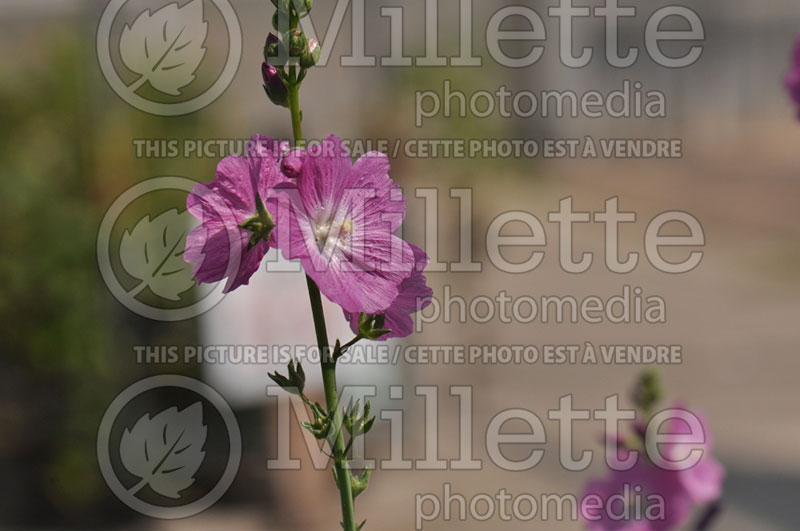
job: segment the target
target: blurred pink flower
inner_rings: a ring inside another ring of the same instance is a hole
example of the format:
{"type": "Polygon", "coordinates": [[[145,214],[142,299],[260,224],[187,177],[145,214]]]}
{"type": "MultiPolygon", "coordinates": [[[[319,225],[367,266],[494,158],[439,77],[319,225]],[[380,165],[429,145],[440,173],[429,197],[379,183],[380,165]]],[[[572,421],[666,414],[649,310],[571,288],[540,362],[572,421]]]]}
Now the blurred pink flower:
{"type": "MultiPolygon", "coordinates": [[[[703,451],[703,458],[694,466],[682,471],[660,471],[669,473],[665,479],[676,480],[694,504],[704,504],[719,499],[722,493],[722,484],[725,474],[724,468],[711,454],[712,441],[710,433],[707,427],[707,423],[702,415],[693,414],[699,420],[706,438],[702,444],[693,445],[687,442],[681,442],[681,435],[685,439],[690,433],[689,423],[679,418],[672,418],[664,424],[663,432],[678,436],[676,442],[661,445],[661,451],[665,458],[671,461],[680,461],[686,458],[690,450],[699,449],[703,451]]],[[[683,411],[691,414],[685,407],[675,406],[671,409],[683,411]]]]}
{"type": "Polygon", "coordinates": [[[725,475],[723,466],[710,455],[711,443],[705,422],[698,416],[707,440],[700,444],[689,444],[689,440],[681,441],[682,437],[690,434],[689,424],[679,418],[672,418],[663,425],[660,433],[673,435],[673,441],[660,445],[660,453],[667,461],[680,461],[686,458],[690,450],[699,449],[703,451],[702,457],[696,465],[685,470],[666,470],[657,466],[649,460],[644,452],[640,452],[636,465],[628,471],[614,471],[605,479],[590,481],[585,489],[581,513],[590,531],[666,531],[677,528],[686,522],[695,508],[717,500],[721,497],[722,483],[725,475]],[[586,498],[592,495],[599,497],[603,502],[603,508],[586,507],[586,498]],[[640,511],[634,510],[637,496],[641,507],[640,511]],[[628,513],[622,510],[629,506],[628,513]],[[660,503],[664,511],[657,508],[660,503]],[[646,510],[651,505],[651,511],[646,510]]]}
{"type": "Polygon", "coordinates": [[[693,504],[674,476],[675,473],[659,469],[641,457],[633,468],[627,471],[614,471],[605,479],[590,481],[585,490],[580,515],[586,520],[589,531],[667,531],[680,525],[688,518],[693,504]],[[594,509],[587,508],[587,498],[592,495],[598,496],[602,502],[602,508],[594,509]]]}
{"type": "Polygon", "coordinates": [[[800,39],[799,37],[795,49],[791,69],[785,80],[786,86],[789,93],[792,98],[797,105],[800,106],[800,39]]]}

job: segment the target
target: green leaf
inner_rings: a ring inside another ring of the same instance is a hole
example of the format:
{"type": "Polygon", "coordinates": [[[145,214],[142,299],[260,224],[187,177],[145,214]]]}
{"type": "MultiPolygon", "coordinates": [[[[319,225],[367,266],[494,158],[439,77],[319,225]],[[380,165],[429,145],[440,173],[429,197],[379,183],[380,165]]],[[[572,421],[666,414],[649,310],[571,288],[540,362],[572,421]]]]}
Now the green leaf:
{"type": "Polygon", "coordinates": [[[369,468],[365,469],[360,477],[357,477],[351,473],[351,487],[353,495],[354,500],[362,493],[368,488],[370,477],[371,477],[372,469],[369,468]]]}

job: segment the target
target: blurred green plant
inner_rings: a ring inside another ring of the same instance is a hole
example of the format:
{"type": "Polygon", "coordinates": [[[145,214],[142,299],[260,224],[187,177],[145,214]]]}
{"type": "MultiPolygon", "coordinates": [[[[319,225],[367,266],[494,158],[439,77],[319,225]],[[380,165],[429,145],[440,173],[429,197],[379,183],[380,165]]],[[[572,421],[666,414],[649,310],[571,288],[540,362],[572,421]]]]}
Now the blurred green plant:
{"type": "MultiPolygon", "coordinates": [[[[0,465],[16,472],[0,480],[0,513],[4,524],[33,524],[49,520],[80,525],[105,523],[120,506],[108,503],[110,495],[98,472],[95,451],[97,425],[112,397],[132,381],[155,369],[136,366],[131,345],[154,343],[191,344],[196,338],[193,324],[166,326],[141,319],[124,310],[110,295],[99,274],[95,251],[99,222],[113,198],[135,182],[157,175],[170,173],[169,162],[133,158],[132,138],[190,138],[198,135],[197,118],[166,119],[147,116],[119,102],[101,79],[88,25],[67,19],[53,22],[36,22],[36,31],[12,30],[2,38],[15,40],[14,54],[0,54],[0,224],[0,320],[3,330],[0,336],[0,465]]],[[[182,161],[181,175],[199,169],[200,162],[182,161]]]]}

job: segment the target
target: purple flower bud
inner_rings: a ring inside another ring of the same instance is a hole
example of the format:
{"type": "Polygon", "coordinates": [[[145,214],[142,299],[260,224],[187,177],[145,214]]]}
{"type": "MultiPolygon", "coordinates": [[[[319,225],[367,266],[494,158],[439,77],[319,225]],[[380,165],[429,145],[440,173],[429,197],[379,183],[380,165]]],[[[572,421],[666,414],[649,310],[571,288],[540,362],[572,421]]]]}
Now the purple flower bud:
{"type": "Polygon", "coordinates": [[[271,80],[277,73],[277,68],[271,65],[270,66],[265,60],[262,64],[262,75],[263,81],[266,86],[269,86],[271,80]]]}
{"type": "Polygon", "coordinates": [[[792,67],[785,81],[787,89],[793,100],[800,106],[800,39],[799,39],[796,46],[793,59],[792,67]]]}
{"type": "Polygon", "coordinates": [[[279,72],[275,66],[269,65],[266,61],[262,63],[262,75],[264,83],[264,88],[270,100],[276,105],[288,107],[288,89],[279,72]]]}
{"type": "Polygon", "coordinates": [[[270,33],[267,38],[264,47],[264,59],[272,64],[275,64],[275,61],[270,61],[270,59],[275,59],[280,55],[281,51],[281,45],[280,40],[274,33],[270,33]]]}
{"type": "Polygon", "coordinates": [[[306,151],[297,149],[292,151],[291,151],[284,156],[281,165],[281,170],[284,175],[292,179],[297,179],[300,175],[305,157],[306,157],[306,151]]]}

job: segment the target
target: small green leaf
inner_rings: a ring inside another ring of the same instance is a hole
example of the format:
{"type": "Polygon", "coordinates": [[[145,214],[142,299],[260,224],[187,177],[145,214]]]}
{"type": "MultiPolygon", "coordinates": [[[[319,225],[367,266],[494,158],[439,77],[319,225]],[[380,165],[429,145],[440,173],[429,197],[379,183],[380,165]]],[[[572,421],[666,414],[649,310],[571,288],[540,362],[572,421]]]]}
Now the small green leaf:
{"type": "Polygon", "coordinates": [[[351,487],[353,495],[354,500],[362,493],[368,488],[368,486],[372,471],[372,469],[366,468],[360,477],[357,477],[351,473],[352,476],[351,481],[351,487]]]}

